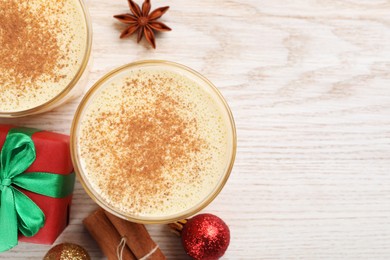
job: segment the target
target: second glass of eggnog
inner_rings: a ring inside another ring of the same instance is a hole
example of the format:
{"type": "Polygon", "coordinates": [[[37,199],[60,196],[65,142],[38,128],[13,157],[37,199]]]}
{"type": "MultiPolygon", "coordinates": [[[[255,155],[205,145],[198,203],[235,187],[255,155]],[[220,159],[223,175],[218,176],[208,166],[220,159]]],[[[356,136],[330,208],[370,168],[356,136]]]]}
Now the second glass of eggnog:
{"type": "Polygon", "coordinates": [[[98,204],[108,211],[118,216],[135,222],[146,223],[169,223],[192,215],[206,206],[217,196],[226,182],[232,169],[236,151],[236,132],[232,114],[225,100],[213,84],[196,72],[182,65],[165,61],[141,61],[124,66],[109,73],[94,85],[81,102],[73,122],[71,136],[72,156],[76,171],[81,182],[88,193],[98,204]]]}
{"type": "Polygon", "coordinates": [[[49,111],[81,93],[81,87],[86,79],[86,71],[91,51],[92,37],[92,30],[89,15],[83,0],[37,0],[33,1],[3,0],[0,4],[0,100],[0,117],[20,117],[49,111]]]}

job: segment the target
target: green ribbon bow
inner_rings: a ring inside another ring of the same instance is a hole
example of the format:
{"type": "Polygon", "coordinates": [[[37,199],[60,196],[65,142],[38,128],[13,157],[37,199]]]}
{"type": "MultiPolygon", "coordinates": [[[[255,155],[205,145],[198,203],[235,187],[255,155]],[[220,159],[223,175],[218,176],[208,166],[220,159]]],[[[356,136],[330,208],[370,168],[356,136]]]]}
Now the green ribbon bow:
{"type": "Polygon", "coordinates": [[[18,230],[26,237],[34,236],[44,225],[45,221],[45,216],[41,209],[29,198],[15,187],[17,186],[35,193],[55,198],[62,198],[67,196],[72,193],[75,179],[74,173],[68,175],[64,175],[42,172],[24,173],[36,159],[36,153],[34,144],[31,135],[39,130],[33,129],[19,128],[11,129],[8,133],[0,155],[0,253],[10,249],[18,244],[18,230]]]}

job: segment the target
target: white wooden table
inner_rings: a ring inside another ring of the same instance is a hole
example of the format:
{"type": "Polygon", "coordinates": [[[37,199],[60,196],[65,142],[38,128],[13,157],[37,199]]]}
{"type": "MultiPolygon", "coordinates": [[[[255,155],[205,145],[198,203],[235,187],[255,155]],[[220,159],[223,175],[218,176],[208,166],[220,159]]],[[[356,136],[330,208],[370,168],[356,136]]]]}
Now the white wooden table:
{"type": "MultiPolygon", "coordinates": [[[[171,8],[162,20],[174,30],[157,36],[157,50],[150,49],[145,41],[137,46],[135,37],[124,40],[117,38],[124,27],[111,16],[128,11],[127,0],[88,0],[87,4],[92,17],[94,33],[93,50],[93,64],[86,90],[104,74],[121,65],[142,59],[165,59],[185,64],[202,73],[218,86],[230,105],[235,117],[238,133],[238,145],[237,158],[231,178],[218,198],[203,211],[221,216],[231,228],[231,243],[224,259],[390,259],[390,0],[208,0],[152,1],[153,8],[169,4],[171,8]]],[[[80,244],[88,250],[93,260],[105,258],[82,225],[82,220],[97,207],[77,183],[74,195],[71,223],[56,243],[69,242],[80,244]]],[[[0,123],[10,123],[41,128],[69,134],[71,122],[81,97],[53,111],[38,116],[13,120],[0,120],[0,123]]],[[[165,226],[148,226],[153,237],[169,259],[186,259],[178,238],[171,234],[165,226]]],[[[50,247],[31,244],[21,244],[9,252],[0,254],[0,259],[41,259],[50,247]]]]}

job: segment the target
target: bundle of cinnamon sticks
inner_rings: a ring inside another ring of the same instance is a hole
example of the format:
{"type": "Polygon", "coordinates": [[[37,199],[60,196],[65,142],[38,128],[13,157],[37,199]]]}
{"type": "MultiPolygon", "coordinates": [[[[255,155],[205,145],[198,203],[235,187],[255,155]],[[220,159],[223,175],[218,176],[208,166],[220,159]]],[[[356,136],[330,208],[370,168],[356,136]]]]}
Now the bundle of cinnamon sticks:
{"type": "Polygon", "coordinates": [[[85,219],[83,223],[92,236],[96,241],[103,252],[109,260],[125,259],[136,260],[144,259],[153,260],[157,260],[166,259],[162,252],[150,236],[144,225],[130,222],[117,217],[107,212],[102,209],[98,209],[85,219]]]}

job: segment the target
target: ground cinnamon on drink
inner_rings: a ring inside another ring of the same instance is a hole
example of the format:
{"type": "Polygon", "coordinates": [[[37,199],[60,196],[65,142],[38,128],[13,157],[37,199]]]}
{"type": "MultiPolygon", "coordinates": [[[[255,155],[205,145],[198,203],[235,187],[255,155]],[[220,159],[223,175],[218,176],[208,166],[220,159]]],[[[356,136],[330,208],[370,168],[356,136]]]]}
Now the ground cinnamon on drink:
{"type": "Polygon", "coordinates": [[[156,194],[161,194],[156,198],[166,198],[170,193],[172,182],[176,175],[185,176],[189,183],[199,183],[199,173],[203,163],[196,161],[196,154],[207,147],[206,141],[199,137],[197,133],[198,122],[194,116],[189,116],[192,104],[184,102],[177,96],[172,96],[169,88],[159,89],[161,85],[167,86],[172,79],[168,77],[157,77],[149,80],[128,79],[126,83],[121,90],[123,96],[133,96],[146,101],[137,105],[127,102],[118,103],[119,109],[101,112],[93,121],[86,123],[85,136],[89,136],[93,142],[88,141],[84,143],[87,153],[91,156],[96,168],[107,167],[106,165],[101,165],[101,158],[107,155],[104,151],[114,158],[110,162],[111,166],[104,171],[107,176],[99,185],[102,190],[106,190],[113,204],[119,204],[135,212],[140,212],[145,208],[159,208],[164,201],[149,201],[156,194]],[[108,139],[105,135],[108,128],[111,132],[108,139]],[[130,194],[122,194],[125,190],[132,190],[130,194]],[[187,168],[182,173],[174,170],[187,168]],[[172,175],[168,179],[164,174],[168,173],[172,175]]]}
{"type": "Polygon", "coordinates": [[[40,86],[32,83],[37,79],[42,79],[42,77],[54,79],[54,82],[58,82],[64,75],[59,74],[58,70],[61,66],[65,66],[67,57],[66,53],[69,49],[61,52],[56,35],[60,34],[65,25],[57,20],[50,19],[49,15],[61,14],[62,10],[63,2],[59,1],[50,5],[43,4],[38,7],[33,7],[27,2],[15,0],[9,1],[2,1],[0,4],[1,13],[0,18],[0,61],[0,69],[2,73],[0,75],[0,88],[13,87],[18,86],[17,90],[17,96],[21,96],[29,88],[38,88],[40,86]],[[58,62],[61,58],[61,64],[58,62]]]}

